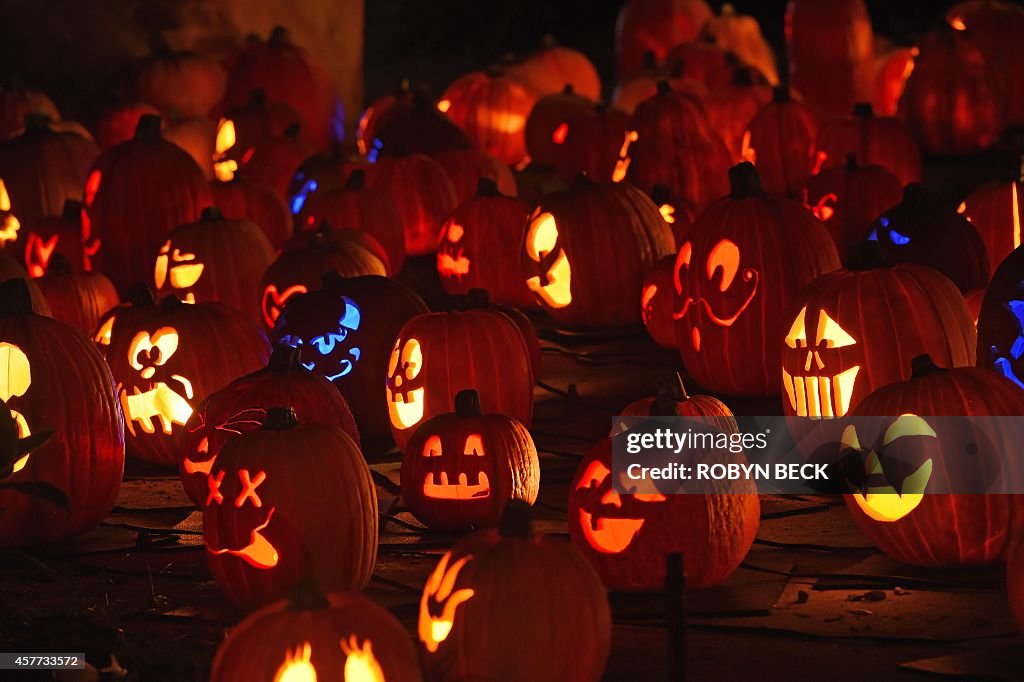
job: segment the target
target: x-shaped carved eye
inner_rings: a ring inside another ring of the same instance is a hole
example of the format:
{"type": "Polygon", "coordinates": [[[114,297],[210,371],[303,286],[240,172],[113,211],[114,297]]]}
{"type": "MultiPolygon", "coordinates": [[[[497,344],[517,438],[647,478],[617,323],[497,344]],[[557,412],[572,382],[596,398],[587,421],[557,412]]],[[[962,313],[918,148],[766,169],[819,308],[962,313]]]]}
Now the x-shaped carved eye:
{"type": "Polygon", "coordinates": [[[215,501],[220,505],[223,501],[223,496],[220,490],[220,486],[223,480],[225,473],[224,471],[218,471],[215,477],[212,473],[208,475],[208,496],[206,502],[206,506],[210,506],[215,501]]]}
{"type": "Polygon", "coordinates": [[[241,508],[246,500],[251,500],[254,507],[259,508],[262,506],[262,502],[255,489],[266,480],[266,475],[264,471],[259,472],[254,478],[250,478],[250,472],[246,469],[239,470],[239,476],[242,486],[242,491],[235,501],[235,506],[241,508]]]}

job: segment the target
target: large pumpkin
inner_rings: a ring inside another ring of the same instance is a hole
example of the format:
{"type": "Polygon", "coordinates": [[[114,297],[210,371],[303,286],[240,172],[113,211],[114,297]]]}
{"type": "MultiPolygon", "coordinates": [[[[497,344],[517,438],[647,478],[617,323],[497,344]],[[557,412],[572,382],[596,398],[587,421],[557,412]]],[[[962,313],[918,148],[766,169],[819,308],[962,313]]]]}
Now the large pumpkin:
{"type": "Polygon", "coordinates": [[[152,262],[139,254],[155,254],[175,226],[197,220],[203,208],[212,204],[209,187],[200,169],[188,154],[160,137],[160,118],[153,116],[143,116],[134,138],[109,149],[99,156],[90,173],[86,188],[83,231],[99,240],[99,250],[93,260],[96,268],[109,275],[120,291],[125,292],[132,284],[150,279],[152,262]]]}
{"type": "Polygon", "coordinates": [[[850,110],[855,102],[868,101],[873,91],[873,33],[870,18],[863,0],[790,0],[784,21],[792,87],[806,97],[809,103],[830,115],[841,115],[850,110]]]}
{"type": "Polygon", "coordinates": [[[472,288],[485,288],[494,301],[518,307],[532,307],[536,302],[520,276],[519,251],[529,213],[528,207],[519,200],[501,195],[493,181],[482,179],[479,183],[476,196],[455,210],[442,227],[437,256],[437,268],[444,290],[451,294],[467,293],[472,288]]]}
{"type": "Polygon", "coordinates": [[[364,451],[371,455],[390,447],[392,440],[388,406],[382,391],[382,377],[387,375],[392,343],[404,325],[415,316],[427,312],[428,308],[419,296],[400,282],[377,275],[342,277],[333,271],[326,274],[317,290],[294,297],[277,320],[273,335],[279,341],[299,348],[303,365],[312,372],[327,378],[346,399],[359,425],[364,451]]]}
{"type": "Polygon", "coordinates": [[[274,260],[274,250],[262,230],[250,220],[231,220],[224,217],[216,207],[203,210],[199,221],[177,227],[168,234],[167,240],[159,249],[155,257],[154,280],[157,296],[172,294],[189,303],[204,301],[218,301],[246,313],[257,323],[261,319],[260,296],[261,292],[260,279],[274,260]]]}
{"type": "Polygon", "coordinates": [[[196,402],[236,378],[264,366],[270,354],[270,347],[262,331],[242,313],[219,303],[208,302],[187,305],[170,295],[154,307],[142,306],[132,314],[119,316],[113,325],[107,355],[125,418],[130,452],[155,463],[176,465],[180,459],[178,452],[186,433],[185,424],[192,414],[196,402]]]}
{"type": "Polygon", "coordinates": [[[732,194],[716,202],[699,216],[689,232],[689,238],[678,251],[675,274],[677,342],[684,365],[695,382],[709,390],[734,395],[777,395],[780,360],[778,341],[785,334],[788,312],[802,288],[815,278],[841,267],[835,244],[823,225],[799,202],[763,192],[756,169],[747,162],[730,169],[732,194]]]}
{"type": "MultiPolygon", "coordinates": [[[[605,439],[593,447],[582,459],[569,489],[568,518],[570,538],[595,568],[607,587],[618,590],[655,590],[663,588],[665,581],[665,556],[672,553],[683,553],[688,589],[702,589],[723,581],[738,567],[749,551],[759,526],[760,505],[755,485],[750,481],[720,481],[713,492],[665,494],[655,492],[630,494],[616,492],[613,485],[612,462],[613,439],[605,439]]],[[[702,414],[694,414],[703,423],[707,423],[702,414]]],[[[718,424],[720,415],[710,415],[718,424]]]]}
{"type": "Polygon", "coordinates": [[[310,682],[317,680],[338,680],[342,682],[418,682],[422,679],[414,648],[401,622],[371,599],[352,592],[323,595],[313,582],[300,584],[289,598],[262,608],[231,629],[230,636],[219,646],[210,677],[211,682],[234,682],[238,680],[264,680],[310,682]]]}
{"type": "Polygon", "coordinates": [[[540,303],[559,324],[576,327],[621,326],[640,321],[641,315],[636,303],[641,294],[644,276],[658,259],[670,254],[674,246],[674,237],[655,204],[639,190],[626,183],[592,182],[580,175],[572,188],[545,196],[530,216],[521,253],[521,263],[528,288],[535,293],[540,303]]]}
{"type": "Polygon", "coordinates": [[[1022,243],[1022,209],[1024,209],[1024,183],[1019,179],[1006,182],[994,181],[987,183],[976,189],[967,197],[958,209],[972,224],[983,240],[992,274],[1003,260],[1022,243]]]}
{"type": "Polygon", "coordinates": [[[751,121],[742,141],[741,154],[746,161],[756,164],[765,190],[771,193],[795,197],[816,170],[815,142],[818,126],[817,119],[809,107],[800,102],[793,100],[787,87],[780,87],[775,90],[773,100],[764,106],[751,121]]]}
{"type": "Polygon", "coordinates": [[[978,329],[977,361],[979,366],[992,368],[1024,389],[1024,304],[1024,298],[1020,286],[1024,278],[1024,249],[1017,247],[997,268],[985,293],[977,323],[978,329]]]}
{"type": "Polygon", "coordinates": [[[417,154],[409,156],[381,158],[373,167],[369,177],[370,187],[387,193],[398,208],[398,213],[405,227],[405,256],[419,256],[434,252],[437,248],[437,235],[441,233],[441,225],[458,203],[454,187],[443,167],[431,158],[417,154]]]}
{"type": "Polygon", "coordinates": [[[46,482],[67,495],[70,511],[65,511],[44,500],[12,490],[0,491],[0,508],[4,508],[0,534],[0,547],[16,547],[59,541],[97,526],[113,508],[124,470],[124,428],[110,372],[98,351],[84,335],[63,323],[34,314],[25,280],[13,280],[0,285],[0,396],[11,410],[21,438],[53,429],[54,435],[41,447],[17,460],[10,481],[22,483],[46,482]]]}
{"type": "Polygon", "coordinates": [[[477,389],[484,411],[504,414],[529,426],[532,420],[534,379],[529,347],[523,334],[513,320],[499,310],[470,308],[465,310],[420,314],[409,320],[402,328],[394,342],[386,373],[386,397],[392,431],[397,444],[403,448],[424,420],[453,410],[456,394],[467,389],[477,389]]]}
{"type": "Polygon", "coordinates": [[[695,39],[705,25],[713,16],[711,9],[704,0],[629,0],[620,10],[616,25],[616,50],[618,57],[618,76],[621,80],[636,74],[644,68],[646,53],[652,53],[657,63],[663,61],[669,49],[679,44],[695,39]]]}
{"type": "Polygon", "coordinates": [[[377,552],[378,529],[376,493],[371,474],[357,444],[343,429],[333,425],[299,424],[293,409],[277,407],[268,410],[261,429],[234,437],[223,446],[207,477],[208,487],[203,517],[204,537],[210,569],[219,587],[234,604],[248,609],[274,601],[290,593],[300,581],[312,579],[329,590],[360,590],[370,580],[377,552]]]}
{"type": "Polygon", "coordinates": [[[564,144],[568,130],[568,121],[574,117],[590,111],[595,103],[592,99],[577,94],[571,85],[566,85],[561,92],[545,95],[539,98],[530,112],[526,122],[525,133],[526,145],[530,158],[530,162],[538,168],[553,167],[561,145],[564,144]]]}
{"type": "Polygon", "coordinates": [[[601,678],[609,652],[611,619],[607,596],[596,574],[577,550],[561,540],[532,533],[527,503],[514,501],[508,505],[500,528],[486,529],[464,539],[444,555],[426,582],[420,602],[418,629],[423,664],[432,678],[453,680],[488,679],[529,680],[533,682],[596,682],[601,678]]]}
{"type": "MultiPolygon", "coordinates": [[[[855,417],[884,416],[888,419],[855,420],[843,430],[842,447],[861,456],[864,466],[862,481],[847,481],[853,491],[845,496],[847,505],[861,530],[883,551],[901,561],[922,566],[957,566],[993,563],[1003,558],[1013,539],[1024,504],[1020,495],[928,493],[929,487],[947,491],[993,471],[1016,477],[1019,470],[1019,446],[1022,434],[1015,420],[987,420],[985,424],[969,422],[962,418],[1024,415],[1024,394],[1010,382],[987,369],[972,368],[940,369],[925,356],[915,359],[910,380],[875,390],[850,413],[855,417]],[[958,419],[927,419],[933,416],[962,417],[958,419]]],[[[1020,481],[1004,482],[1006,489],[1019,489],[1020,481]]]]}
{"type": "Polygon", "coordinates": [[[401,474],[403,499],[411,514],[432,529],[459,530],[497,526],[508,501],[514,499],[533,504],[539,491],[540,471],[536,449],[527,428],[516,420],[501,414],[483,414],[476,390],[468,389],[455,396],[455,412],[440,414],[424,422],[405,446],[401,474]]]}
{"type": "Polygon", "coordinates": [[[483,179],[493,180],[502,194],[516,197],[517,191],[516,179],[511,169],[495,157],[477,149],[458,149],[441,152],[433,157],[446,171],[455,189],[458,205],[465,203],[475,195],[479,181],[483,179]]]}
{"type": "Polygon", "coordinates": [[[101,317],[120,302],[116,289],[107,277],[100,273],[75,271],[69,262],[60,255],[56,255],[51,260],[45,276],[37,280],[40,289],[46,297],[54,318],[76,328],[84,334],[88,335],[92,333],[101,317]]]}
{"type": "Polygon", "coordinates": [[[897,176],[903,185],[921,181],[921,154],[913,135],[904,122],[897,118],[875,115],[870,104],[860,103],[854,106],[852,115],[825,121],[819,129],[816,143],[817,157],[824,168],[843,166],[849,153],[855,153],[861,164],[882,166],[897,176]]]}
{"type": "Polygon", "coordinates": [[[567,119],[565,134],[554,157],[555,168],[567,183],[581,173],[596,181],[611,180],[628,130],[629,116],[622,110],[599,103],[567,119]]]}
{"type": "Polygon", "coordinates": [[[214,56],[185,51],[174,52],[166,49],[160,49],[137,61],[132,67],[135,100],[157,108],[162,115],[170,117],[206,117],[225,95],[226,75],[219,61],[214,56]]]}
{"type": "Polygon", "coordinates": [[[236,173],[229,182],[213,181],[211,185],[213,202],[228,220],[250,220],[262,230],[275,250],[280,249],[293,234],[292,217],[283,199],[271,187],[246,180],[243,173],[236,173]]]}
{"type": "Polygon", "coordinates": [[[226,442],[236,436],[259,428],[270,408],[286,404],[292,406],[302,424],[326,424],[340,427],[354,440],[359,441],[359,432],[347,402],[329,382],[300,363],[300,349],[279,344],[274,350],[266,367],[241,377],[206,397],[196,408],[186,425],[187,435],[179,452],[179,466],[184,489],[195,504],[201,505],[207,494],[207,476],[226,442]]]}

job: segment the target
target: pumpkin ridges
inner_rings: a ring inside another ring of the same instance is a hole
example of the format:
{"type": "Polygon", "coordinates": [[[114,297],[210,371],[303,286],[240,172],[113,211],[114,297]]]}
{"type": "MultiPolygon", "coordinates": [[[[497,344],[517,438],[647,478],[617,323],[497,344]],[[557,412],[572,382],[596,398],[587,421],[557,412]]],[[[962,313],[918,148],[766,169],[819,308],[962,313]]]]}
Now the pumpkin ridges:
{"type": "Polygon", "coordinates": [[[404,248],[407,256],[420,255],[435,252],[437,238],[443,221],[456,207],[457,198],[454,187],[441,165],[428,157],[416,154],[406,157],[384,157],[377,162],[369,176],[369,187],[386,192],[395,204],[404,225],[404,248]]]}
{"type": "MultiPolygon", "coordinates": [[[[68,270],[62,272],[58,267],[61,261],[58,256],[51,263],[51,269],[58,268],[39,280],[40,289],[46,297],[55,318],[78,329],[85,334],[91,334],[101,317],[120,302],[117,292],[110,280],[100,273],[86,272],[74,273],[68,270]]],[[[67,263],[63,261],[65,268],[67,263]]]]}

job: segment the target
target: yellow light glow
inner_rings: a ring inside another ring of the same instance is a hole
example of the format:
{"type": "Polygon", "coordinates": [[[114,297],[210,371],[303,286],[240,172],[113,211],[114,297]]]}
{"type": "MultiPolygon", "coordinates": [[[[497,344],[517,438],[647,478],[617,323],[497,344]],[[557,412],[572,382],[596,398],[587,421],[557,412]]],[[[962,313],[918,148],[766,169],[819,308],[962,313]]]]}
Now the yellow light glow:
{"type": "Polygon", "coordinates": [[[631,145],[638,140],[638,135],[637,131],[630,130],[625,132],[623,143],[620,148],[617,161],[612,176],[613,182],[619,182],[625,179],[631,159],[628,153],[631,145]]]}
{"type": "MultiPolygon", "coordinates": [[[[27,356],[18,346],[5,342],[0,342],[0,396],[6,403],[14,397],[19,397],[25,394],[31,386],[31,367],[27,356]]],[[[19,440],[31,436],[31,431],[24,416],[19,412],[8,407],[17,427],[19,440]]],[[[30,459],[30,454],[26,454],[14,463],[11,473],[16,473],[24,469],[30,459]]]]}
{"type": "MultiPolygon", "coordinates": [[[[902,494],[897,493],[893,486],[871,487],[864,493],[854,490],[852,495],[858,507],[871,519],[885,523],[898,521],[911,513],[924,500],[924,491],[930,479],[933,467],[932,460],[929,459],[904,480],[902,494]]],[[[870,474],[883,473],[876,453],[871,452],[865,465],[870,474]]]]}
{"type": "MultiPolygon", "coordinates": [[[[571,268],[564,249],[559,251],[558,255],[546,273],[542,275],[529,277],[526,282],[529,289],[534,292],[548,305],[554,308],[564,308],[572,302],[571,285],[571,268]]],[[[554,250],[558,242],[558,231],[555,218],[551,213],[545,212],[540,214],[531,222],[525,244],[528,256],[534,261],[539,263],[554,250]]]]}
{"type": "Polygon", "coordinates": [[[963,18],[958,16],[951,19],[949,23],[952,28],[958,31],[966,31],[967,27],[965,22],[963,18]]]}
{"type": "Polygon", "coordinates": [[[274,678],[274,682],[317,682],[317,676],[316,671],[311,662],[311,646],[309,642],[305,642],[294,650],[286,652],[285,660],[279,668],[274,678]]]}
{"type": "Polygon", "coordinates": [[[463,568],[470,557],[461,558],[448,567],[451,556],[449,552],[444,555],[436,568],[428,579],[421,598],[418,625],[419,639],[430,653],[435,653],[451,632],[458,607],[473,597],[476,592],[472,589],[454,590],[455,584],[463,568]],[[443,605],[441,616],[435,617],[430,614],[429,607],[431,601],[443,605]]]}
{"type": "Polygon", "coordinates": [[[675,207],[668,203],[660,205],[659,210],[665,222],[669,224],[674,224],[676,220],[675,217],[675,207]]]}
{"type": "Polygon", "coordinates": [[[99,328],[93,336],[93,341],[102,346],[109,346],[111,341],[112,332],[116,319],[116,315],[110,315],[107,319],[103,321],[99,328]]]}
{"type": "Polygon", "coordinates": [[[1011,185],[1012,219],[1013,221],[1013,244],[1015,249],[1021,245],[1021,221],[1018,197],[1018,183],[1014,181],[1011,185]]]}
{"type": "Polygon", "coordinates": [[[372,651],[372,642],[367,639],[360,647],[356,634],[351,634],[347,641],[343,638],[340,643],[341,649],[347,656],[344,668],[344,682],[385,682],[385,678],[382,670],[372,651]]]}
{"type": "Polygon", "coordinates": [[[751,130],[746,130],[743,136],[741,147],[741,160],[756,165],[757,154],[755,149],[751,145],[751,130]]]}
{"type": "Polygon", "coordinates": [[[418,339],[408,339],[399,352],[399,340],[393,350],[389,365],[389,374],[394,388],[387,386],[387,393],[390,421],[395,428],[404,429],[412,427],[422,420],[424,411],[425,388],[420,388],[402,391],[402,387],[421,373],[423,365],[423,352],[418,339]]]}
{"type": "Polygon", "coordinates": [[[232,180],[239,164],[234,160],[225,158],[227,153],[236,143],[236,130],[232,120],[222,118],[218,124],[215,143],[215,152],[213,156],[215,176],[222,182],[226,182],[232,180]]]}
{"type": "Polygon", "coordinates": [[[438,110],[442,113],[447,113],[451,106],[451,101],[447,99],[443,99],[439,101],[436,106],[438,110]]]}
{"type": "Polygon", "coordinates": [[[3,180],[0,180],[0,211],[6,212],[11,211],[11,201],[5,184],[3,180]]]}
{"type": "Polygon", "coordinates": [[[17,239],[20,228],[20,221],[13,215],[9,213],[11,210],[11,203],[9,195],[4,182],[0,179],[0,212],[7,213],[0,224],[0,247],[17,239]]]}

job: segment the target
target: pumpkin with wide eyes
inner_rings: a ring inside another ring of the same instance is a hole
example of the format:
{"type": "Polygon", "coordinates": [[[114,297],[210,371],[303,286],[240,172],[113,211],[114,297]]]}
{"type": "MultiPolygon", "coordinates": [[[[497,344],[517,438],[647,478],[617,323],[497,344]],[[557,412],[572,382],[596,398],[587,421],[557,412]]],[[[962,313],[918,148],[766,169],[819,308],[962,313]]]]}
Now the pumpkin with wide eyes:
{"type": "Polygon", "coordinates": [[[978,334],[977,355],[977,366],[991,368],[1012,381],[1019,387],[1024,389],[1024,319],[1024,293],[1021,288],[1021,283],[1024,279],[1024,249],[1018,247],[1006,257],[996,270],[984,295],[977,323],[978,334]]]}
{"type": "Polygon", "coordinates": [[[195,504],[202,505],[207,493],[207,477],[225,443],[234,437],[259,428],[270,408],[285,404],[292,406],[301,423],[339,426],[354,440],[358,442],[360,434],[348,404],[331,383],[301,364],[299,348],[279,344],[274,350],[266,367],[236,379],[221,389],[208,395],[197,407],[185,425],[186,432],[178,461],[184,489],[195,504]]]}
{"type": "Polygon", "coordinates": [[[49,269],[44,277],[37,280],[41,291],[46,297],[54,318],[72,326],[85,334],[90,334],[95,328],[100,318],[120,302],[116,289],[107,277],[97,272],[76,272],[64,258],[58,254],[52,258],[49,269]]]}
{"type": "Polygon", "coordinates": [[[91,259],[99,245],[94,240],[86,241],[83,234],[81,219],[81,202],[68,200],[65,204],[61,215],[43,218],[36,222],[25,235],[23,260],[26,269],[32,278],[38,278],[45,275],[51,261],[58,255],[62,256],[72,267],[87,271],[91,271],[91,259]]]}
{"type": "Polygon", "coordinates": [[[226,75],[219,61],[213,56],[186,51],[173,52],[164,48],[156,50],[151,54],[138,60],[132,67],[135,99],[155,107],[165,116],[180,117],[206,117],[225,95],[226,75]]]}
{"type": "MultiPolygon", "coordinates": [[[[703,589],[725,580],[739,565],[747,555],[759,527],[760,504],[755,485],[750,481],[721,481],[717,492],[666,494],[657,492],[628,494],[616,492],[613,483],[612,460],[613,440],[607,438],[593,447],[582,459],[569,489],[568,516],[570,538],[595,568],[606,586],[612,589],[629,591],[662,589],[665,581],[665,555],[673,553],[683,553],[688,589],[703,589]]],[[[721,419],[715,415],[710,423],[717,424],[721,419]]],[[[743,460],[743,455],[730,455],[743,460]]]]}
{"type": "Polygon", "coordinates": [[[417,629],[421,646],[421,659],[431,679],[464,680],[529,680],[533,682],[595,682],[601,678],[609,652],[611,621],[607,595],[598,577],[577,549],[559,539],[531,533],[529,505],[516,499],[508,504],[500,527],[480,531],[462,540],[444,555],[428,579],[421,596],[417,629]]]}
{"type": "Polygon", "coordinates": [[[674,309],[674,286],[673,277],[675,269],[675,256],[666,256],[655,263],[644,278],[640,302],[642,319],[645,329],[656,344],[664,348],[676,348],[675,322],[672,316],[674,309]]]}
{"type": "Polygon", "coordinates": [[[292,217],[284,201],[268,186],[246,180],[242,172],[234,174],[231,180],[226,182],[216,181],[211,183],[213,202],[228,220],[249,220],[256,224],[263,232],[275,250],[279,250],[293,234],[292,217]]]}
{"type": "MultiPolygon", "coordinates": [[[[981,417],[1024,415],[1024,394],[1010,382],[986,369],[965,367],[940,370],[927,355],[914,359],[910,380],[885,386],[869,395],[850,413],[855,417],[882,415],[889,419],[853,420],[842,433],[842,447],[863,459],[863,475],[847,481],[851,492],[844,497],[857,525],[881,550],[903,562],[924,566],[959,566],[991,563],[1002,559],[1014,538],[1022,507],[1020,495],[928,493],[929,486],[947,490],[966,481],[1020,470],[1016,460],[1023,432],[1014,420],[988,420],[989,425],[962,419],[966,415],[981,417]],[[926,419],[931,417],[957,416],[961,419],[926,419]]],[[[1012,490],[1013,482],[1003,485],[1012,490]]]]}
{"type": "Polygon", "coordinates": [[[201,170],[187,153],[160,137],[160,118],[153,116],[143,116],[132,140],[108,149],[97,160],[87,179],[82,231],[100,241],[94,261],[95,267],[109,276],[121,292],[125,292],[135,282],[148,281],[152,273],[152,262],[139,254],[155,254],[166,240],[167,233],[179,225],[196,221],[204,208],[212,204],[209,186],[201,170]]]}
{"type": "Polygon", "coordinates": [[[236,378],[264,366],[270,354],[269,343],[259,327],[242,313],[220,303],[208,302],[187,305],[170,295],[151,307],[142,306],[131,314],[116,317],[106,355],[117,384],[117,392],[124,415],[130,452],[155,463],[177,465],[181,445],[186,435],[185,424],[192,415],[196,402],[236,378]]]}
{"type": "Polygon", "coordinates": [[[380,190],[388,194],[396,206],[404,228],[404,249],[407,256],[422,255],[432,253],[436,250],[437,238],[444,220],[457,207],[457,198],[454,187],[443,167],[434,160],[422,155],[412,155],[404,157],[384,157],[374,164],[368,179],[370,188],[380,190]]]}
{"type": "Polygon", "coordinates": [[[263,232],[253,223],[247,220],[230,220],[225,218],[216,207],[203,210],[199,221],[177,227],[168,234],[167,240],[160,248],[155,259],[154,280],[157,296],[173,294],[188,303],[203,301],[218,301],[247,313],[257,323],[260,319],[260,279],[275,258],[273,248],[263,232]]]}
{"type": "Polygon", "coordinates": [[[859,103],[854,106],[852,115],[824,121],[819,129],[816,142],[817,158],[823,168],[842,166],[850,153],[854,153],[861,164],[883,166],[896,176],[902,185],[921,181],[921,152],[913,135],[906,124],[900,119],[888,116],[876,116],[870,103],[859,103]]]}
{"type": "Polygon", "coordinates": [[[643,277],[658,259],[670,254],[674,246],[672,233],[654,203],[635,187],[625,183],[595,183],[580,175],[571,188],[545,196],[530,216],[521,253],[521,263],[527,286],[536,296],[547,312],[560,324],[576,327],[599,326],[618,326],[639,322],[641,315],[636,303],[641,294],[643,277]]]}
{"type": "Polygon", "coordinates": [[[565,123],[566,128],[554,156],[554,166],[564,180],[570,182],[581,173],[596,181],[611,180],[628,129],[629,115],[620,109],[599,103],[571,117],[565,123]]]}
{"type": "Polygon", "coordinates": [[[341,428],[329,425],[299,424],[293,409],[276,407],[267,411],[261,429],[243,434],[226,442],[207,476],[208,488],[203,516],[205,541],[210,569],[219,587],[233,603],[244,608],[256,607],[284,597],[301,581],[311,579],[330,590],[360,590],[371,578],[377,550],[378,529],[376,492],[369,469],[356,442],[341,428]]]}
{"type": "Polygon", "coordinates": [[[300,584],[289,598],[267,606],[250,615],[232,629],[230,635],[219,648],[212,667],[211,682],[235,682],[239,680],[272,680],[276,682],[314,682],[318,680],[336,680],[340,682],[418,682],[422,679],[414,647],[401,623],[389,612],[370,599],[353,592],[341,592],[324,595],[313,582],[300,584]]]}
{"type": "Polygon", "coordinates": [[[911,184],[904,189],[903,201],[882,213],[873,226],[867,239],[877,242],[882,253],[892,262],[909,263],[928,266],[941,272],[952,280],[962,292],[984,287],[988,283],[990,269],[984,243],[974,226],[962,215],[931,200],[921,185],[911,184]]]}
{"type": "Polygon", "coordinates": [[[456,394],[467,389],[477,389],[484,412],[505,414],[528,426],[532,422],[534,378],[529,346],[522,332],[513,320],[498,310],[474,307],[483,305],[467,298],[466,309],[416,315],[403,326],[394,343],[386,372],[386,397],[392,431],[396,442],[402,450],[424,420],[453,410],[456,394]]]}
{"type": "Polygon", "coordinates": [[[300,361],[306,369],[329,380],[347,401],[359,425],[364,451],[370,455],[386,449],[393,443],[388,405],[382,397],[381,377],[386,376],[391,352],[390,343],[410,319],[429,310],[417,294],[399,281],[376,275],[343,277],[332,270],[324,275],[319,289],[295,297],[283,311],[274,328],[273,336],[277,341],[297,347],[300,353],[300,361]]]}
{"type": "Polygon", "coordinates": [[[861,166],[855,155],[850,153],[844,166],[832,167],[823,170],[809,179],[803,191],[803,202],[827,228],[834,239],[840,254],[844,254],[853,246],[862,242],[876,220],[884,212],[899,203],[903,195],[903,187],[897,177],[879,165],[861,166]]]}
{"type": "Polygon", "coordinates": [[[781,361],[778,340],[784,335],[789,311],[801,289],[816,277],[841,267],[835,244],[823,225],[801,203],[763,191],[756,169],[747,162],[730,169],[731,196],[723,198],[699,215],[677,255],[675,276],[676,304],[675,312],[677,344],[685,367],[695,382],[709,390],[730,395],[773,395],[778,393],[778,368],[781,361]]]}
{"type": "Polygon", "coordinates": [[[788,87],[778,87],[775,91],[772,101],[765,105],[753,119],[744,135],[741,153],[743,159],[756,165],[766,192],[795,197],[816,170],[815,142],[819,123],[809,107],[791,98],[788,87]]]}
{"type": "Polygon", "coordinates": [[[470,388],[455,395],[455,412],[437,415],[422,424],[405,447],[401,473],[403,499],[413,515],[431,529],[458,530],[496,526],[508,501],[514,499],[533,504],[539,491],[540,468],[535,446],[527,429],[518,421],[500,414],[482,414],[478,392],[470,388]]]}
{"type": "Polygon", "coordinates": [[[482,179],[479,183],[476,196],[456,209],[443,225],[437,256],[437,270],[445,291],[451,294],[467,293],[471,288],[482,288],[487,290],[491,298],[497,302],[524,308],[536,306],[535,299],[519,275],[520,269],[518,252],[529,211],[527,206],[517,199],[501,195],[493,181],[482,179]]]}
{"type": "Polygon", "coordinates": [[[517,195],[518,190],[515,177],[511,169],[495,157],[477,149],[457,149],[439,153],[433,157],[445,170],[453,184],[457,198],[457,204],[461,205],[475,196],[480,179],[488,179],[495,183],[502,194],[513,197],[517,195]]]}
{"type": "Polygon", "coordinates": [[[599,74],[590,59],[581,52],[558,44],[554,36],[548,34],[543,37],[539,48],[521,61],[507,66],[506,70],[514,78],[522,82],[536,92],[542,95],[554,94],[563,90],[564,86],[569,85],[582,96],[592,100],[598,100],[601,95],[601,83],[599,74]]]}
{"type": "Polygon", "coordinates": [[[1024,177],[1008,181],[993,181],[985,184],[973,191],[958,208],[958,212],[965,216],[979,233],[984,243],[991,271],[993,274],[1002,261],[1015,249],[1022,244],[1022,215],[1024,215],[1024,177]]]}
{"type": "Polygon", "coordinates": [[[0,508],[4,509],[0,532],[0,547],[26,546],[62,540],[97,526],[113,507],[124,471],[124,426],[115,396],[113,380],[103,358],[84,335],[63,323],[33,313],[27,283],[23,278],[0,283],[0,397],[10,409],[21,439],[53,429],[54,434],[45,444],[15,461],[10,481],[29,483],[35,481],[49,483],[67,496],[70,511],[62,510],[46,501],[14,490],[0,491],[0,508]]]}
{"type": "Polygon", "coordinates": [[[643,70],[647,53],[653,56],[655,63],[663,62],[667,53],[675,45],[691,41],[698,37],[703,28],[713,17],[712,10],[704,0],[631,0],[624,4],[618,15],[616,27],[616,51],[618,58],[618,76],[620,80],[631,76],[643,70]]]}
{"type": "Polygon", "coordinates": [[[595,102],[589,98],[576,93],[571,84],[567,84],[561,91],[540,97],[532,108],[526,121],[525,133],[526,145],[531,164],[539,168],[548,168],[553,166],[560,147],[564,142],[568,131],[568,122],[571,118],[585,113],[593,108],[595,102]]]}

